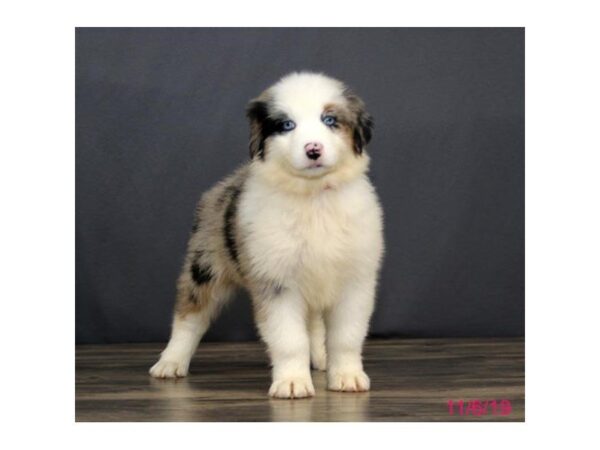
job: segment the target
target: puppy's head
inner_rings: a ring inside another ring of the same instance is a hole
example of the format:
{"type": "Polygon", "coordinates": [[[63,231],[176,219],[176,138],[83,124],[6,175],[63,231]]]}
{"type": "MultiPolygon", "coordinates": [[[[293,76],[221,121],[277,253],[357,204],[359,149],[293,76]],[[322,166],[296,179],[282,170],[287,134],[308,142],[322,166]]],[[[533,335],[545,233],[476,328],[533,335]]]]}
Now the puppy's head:
{"type": "Polygon", "coordinates": [[[248,104],[247,113],[251,126],[250,155],[257,164],[269,166],[272,171],[279,170],[292,177],[310,180],[318,179],[329,176],[341,171],[361,173],[366,170],[368,159],[365,153],[365,148],[371,137],[373,124],[372,118],[365,110],[363,101],[337,80],[316,73],[294,73],[285,77],[248,104]]]}

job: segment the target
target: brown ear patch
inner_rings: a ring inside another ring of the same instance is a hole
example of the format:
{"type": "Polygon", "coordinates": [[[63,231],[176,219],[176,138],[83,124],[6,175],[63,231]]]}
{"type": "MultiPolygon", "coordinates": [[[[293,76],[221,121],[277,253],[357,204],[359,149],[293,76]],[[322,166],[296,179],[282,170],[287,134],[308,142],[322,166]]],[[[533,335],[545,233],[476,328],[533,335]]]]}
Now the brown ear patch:
{"type": "Polygon", "coordinates": [[[372,136],[372,131],[374,127],[374,122],[372,116],[366,111],[364,102],[355,94],[351,91],[347,89],[344,93],[344,98],[346,99],[348,112],[348,120],[352,130],[352,135],[355,153],[358,155],[362,154],[363,150],[370,141],[372,136]]]}

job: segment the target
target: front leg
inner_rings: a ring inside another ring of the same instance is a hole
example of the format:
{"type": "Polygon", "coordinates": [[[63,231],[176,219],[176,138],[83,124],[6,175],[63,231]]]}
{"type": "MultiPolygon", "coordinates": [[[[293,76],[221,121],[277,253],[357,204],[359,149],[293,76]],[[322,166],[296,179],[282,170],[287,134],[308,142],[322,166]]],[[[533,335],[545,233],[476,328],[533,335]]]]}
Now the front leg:
{"type": "Polygon", "coordinates": [[[313,396],[315,392],[310,373],[310,350],[307,326],[307,315],[306,306],[300,294],[290,289],[277,289],[269,294],[262,293],[253,297],[258,328],[262,338],[267,344],[272,366],[272,384],[269,391],[270,396],[278,398],[300,398],[313,396]]]}
{"type": "Polygon", "coordinates": [[[370,379],[363,370],[362,359],[362,349],[364,340],[367,334],[369,321],[373,310],[375,289],[375,276],[372,279],[360,282],[354,282],[345,288],[341,299],[329,312],[327,316],[327,367],[328,389],[336,391],[348,391],[353,392],[368,391],[370,387],[370,379]]]}

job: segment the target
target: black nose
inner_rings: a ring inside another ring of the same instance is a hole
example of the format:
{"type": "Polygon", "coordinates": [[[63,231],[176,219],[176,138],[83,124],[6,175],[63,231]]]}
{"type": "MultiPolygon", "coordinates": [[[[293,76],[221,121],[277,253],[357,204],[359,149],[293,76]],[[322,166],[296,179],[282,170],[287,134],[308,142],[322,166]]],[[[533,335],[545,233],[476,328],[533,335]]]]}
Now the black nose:
{"type": "Polygon", "coordinates": [[[308,158],[312,160],[317,160],[321,155],[321,151],[317,149],[312,149],[306,152],[308,158]]]}
{"type": "Polygon", "coordinates": [[[312,160],[317,160],[321,155],[323,149],[323,145],[319,142],[309,142],[304,146],[306,153],[307,157],[312,160]]]}

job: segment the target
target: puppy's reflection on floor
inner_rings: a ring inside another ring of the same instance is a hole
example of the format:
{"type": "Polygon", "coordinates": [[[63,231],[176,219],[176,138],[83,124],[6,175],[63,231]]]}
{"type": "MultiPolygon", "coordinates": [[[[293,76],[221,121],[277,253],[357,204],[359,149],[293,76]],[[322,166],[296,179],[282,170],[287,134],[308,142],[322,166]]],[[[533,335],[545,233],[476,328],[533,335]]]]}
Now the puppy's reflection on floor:
{"type": "Polygon", "coordinates": [[[367,414],[369,399],[369,393],[358,393],[354,394],[350,393],[317,392],[317,396],[321,395],[321,400],[317,397],[313,398],[292,400],[274,399],[270,399],[271,417],[271,421],[294,422],[310,422],[339,421],[362,422],[367,420],[367,414]]]}
{"type": "Polygon", "coordinates": [[[284,399],[271,399],[269,400],[271,411],[271,421],[290,422],[308,422],[312,421],[312,417],[315,400],[314,398],[305,398],[292,400],[284,399]]]}
{"type": "MultiPolygon", "coordinates": [[[[167,379],[158,379],[150,378],[150,388],[154,402],[154,413],[161,415],[155,420],[164,421],[223,421],[222,411],[232,398],[239,399],[245,396],[253,401],[242,406],[261,412],[262,420],[285,422],[367,421],[368,417],[369,392],[351,393],[334,392],[326,390],[324,375],[315,375],[316,396],[311,398],[297,399],[267,399],[263,392],[251,393],[239,391],[218,391],[202,388],[201,384],[191,381],[187,378],[167,379]]],[[[226,420],[236,420],[238,415],[234,414],[226,420]]],[[[243,422],[245,415],[241,414],[239,420],[243,422]]]]}
{"type": "Polygon", "coordinates": [[[150,384],[153,390],[164,404],[159,409],[163,416],[161,420],[166,421],[201,421],[206,420],[202,413],[202,409],[194,407],[194,394],[199,394],[191,386],[188,378],[164,379],[160,379],[150,378],[150,384]]]}
{"type": "Polygon", "coordinates": [[[314,419],[317,420],[362,422],[368,420],[367,414],[370,397],[369,392],[351,393],[332,392],[328,391],[325,400],[326,404],[322,410],[326,416],[322,419],[314,419]]]}

